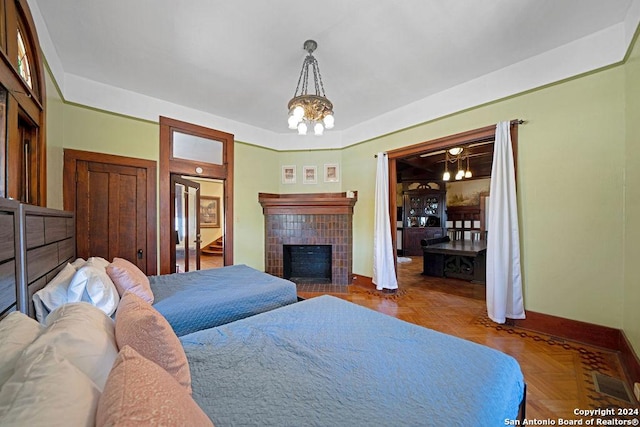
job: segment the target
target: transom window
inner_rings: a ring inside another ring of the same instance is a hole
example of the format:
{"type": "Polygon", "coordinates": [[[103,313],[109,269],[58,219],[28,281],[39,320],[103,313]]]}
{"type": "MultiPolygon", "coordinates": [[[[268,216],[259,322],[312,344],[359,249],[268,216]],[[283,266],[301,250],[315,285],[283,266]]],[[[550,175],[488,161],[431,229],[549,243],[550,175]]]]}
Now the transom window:
{"type": "Polygon", "coordinates": [[[32,84],[31,75],[31,70],[29,61],[29,57],[20,28],[19,27],[17,31],[18,53],[18,71],[21,76],[25,81],[30,88],[33,88],[32,84]]]}

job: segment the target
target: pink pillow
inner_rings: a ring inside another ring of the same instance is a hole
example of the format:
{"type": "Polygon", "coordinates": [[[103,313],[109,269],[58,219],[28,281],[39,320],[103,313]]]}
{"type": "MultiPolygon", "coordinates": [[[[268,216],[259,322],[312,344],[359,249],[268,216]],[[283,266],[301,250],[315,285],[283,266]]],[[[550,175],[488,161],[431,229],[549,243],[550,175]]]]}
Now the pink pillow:
{"type": "Polygon", "coordinates": [[[148,303],[131,292],[126,292],[122,298],[116,313],[115,332],[117,345],[121,349],[128,345],[134,349],[144,357],[150,360],[166,370],[170,374],[191,394],[191,379],[189,367],[185,352],[178,338],[167,320],[148,303]]]}
{"type": "Polygon", "coordinates": [[[175,426],[213,426],[212,422],[192,398],[165,370],[142,356],[129,346],[124,346],[120,352],[109,375],[104,391],[99,400],[96,415],[96,426],[170,425],[175,426]]]}
{"type": "Polygon", "coordinates": [[[154,303],[154,296],[151,289],[148,277],[135,265],[127,260],[116,257],[106,268],[107,273],[114,283],[119,294],[121,297],[127,290],[134,293],[149,303],[154,303]]]}

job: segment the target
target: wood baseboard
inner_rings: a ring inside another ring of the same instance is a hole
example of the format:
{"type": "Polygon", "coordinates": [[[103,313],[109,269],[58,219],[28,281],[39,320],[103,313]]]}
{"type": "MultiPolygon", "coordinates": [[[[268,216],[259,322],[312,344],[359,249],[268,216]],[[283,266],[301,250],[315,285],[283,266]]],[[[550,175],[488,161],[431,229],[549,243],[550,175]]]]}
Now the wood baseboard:
{"type": "Polygon", "coordinates": [[[620,331],[620,339],[619,348],[621,361],[628,377],[633,385],[634,382],[640,382],[640,360],[631,345],[623,331],[620,331]]]}
{"type": "Polygon", "coordinates": [[[574,320],[526,310],[526,319],[509,319],[507,323],[510,325],[532,330],[549,335],[569,339],[591,345],[601,347],[612,350],[619,350],[620,336],[621,331],[617,329],[574,320]]]}
{"type": "Polygon", "coordinates": [[[526,310],[527,319],[508,320],[507,324],[553,336],[567,339],[619,352],[621,362],[631,383],[640,382],[640,360],[622,330],[604,326],[568,319],[526,310]]]}
{"type": "Polygon", "coordinates": [[[355,273],[351,275],[353,276],[352,284],[364,287],[372,287],[376,288],[372,281],[372,278],[370,277],[359,275],[355,273]]]}

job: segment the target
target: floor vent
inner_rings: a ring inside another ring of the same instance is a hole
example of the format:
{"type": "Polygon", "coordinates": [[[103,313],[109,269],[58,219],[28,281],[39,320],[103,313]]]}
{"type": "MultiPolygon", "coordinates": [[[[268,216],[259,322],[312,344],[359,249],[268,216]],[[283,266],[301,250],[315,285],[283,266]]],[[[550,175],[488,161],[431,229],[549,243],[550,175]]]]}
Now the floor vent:
{"type": "Polygon", "coordinates": [[[629,403],[633,402],[630,392],[625,382],[617,378],[615,378],[595,372],[593,372],[593,378],[596,391],[609,396],[629,403]]]}

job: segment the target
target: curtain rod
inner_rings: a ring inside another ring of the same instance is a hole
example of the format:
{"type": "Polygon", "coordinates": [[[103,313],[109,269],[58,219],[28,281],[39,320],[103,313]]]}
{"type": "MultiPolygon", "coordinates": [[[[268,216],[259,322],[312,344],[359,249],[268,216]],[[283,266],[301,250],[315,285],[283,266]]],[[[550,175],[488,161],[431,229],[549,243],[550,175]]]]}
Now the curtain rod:
{"type": "MultiPolygon", "coordinates": [[[[527,122],[523,119],[514,119],[510,121],[510,125],[521,125],[526,123],[527,122]]],[[[378,157],[376,153],[373,158],[377,158],[378,157]]],[[[383,153],[384,156],[387,156],[387,153],[383,153]]]]}

